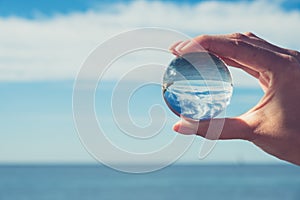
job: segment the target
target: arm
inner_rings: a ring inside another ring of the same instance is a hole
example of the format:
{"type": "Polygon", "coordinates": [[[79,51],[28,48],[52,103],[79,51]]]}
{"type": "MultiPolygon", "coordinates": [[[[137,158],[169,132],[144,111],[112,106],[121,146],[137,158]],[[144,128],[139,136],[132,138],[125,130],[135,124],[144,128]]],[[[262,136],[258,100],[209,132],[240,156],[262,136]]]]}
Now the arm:
{"type": "MultiPolygon", "coordinates": [[[[261,86],[264,91],[264,95],[259,103],[247,112],[235,118],[226,118],[224,126],[219,139],[244,139],[252,142],[266,152],[279,158],[295,164],[300,165],[300,84],[297,83],[300,81],[300,53],[296,51],[281,48],[271,44],[251,33],[240,34],[236,34],[212,36],[205,35],[196,37],[192,42],[180,42],[172,46],[170,50],[176,55],[181,55],[195,50],[193,42],[199,44],[207,51],[209,51],[221,57],[228,65],[239,68],[258,79],[261,86]]],[[[175,124],[173,128],[176,131],[183,134],[189,134],[194,133],[204,138],[210,121],[201,121],[199,123],[186,122],[182,121],[175,124]]],[[[211,119],[215,121],[220,119],[211,119]]]]}

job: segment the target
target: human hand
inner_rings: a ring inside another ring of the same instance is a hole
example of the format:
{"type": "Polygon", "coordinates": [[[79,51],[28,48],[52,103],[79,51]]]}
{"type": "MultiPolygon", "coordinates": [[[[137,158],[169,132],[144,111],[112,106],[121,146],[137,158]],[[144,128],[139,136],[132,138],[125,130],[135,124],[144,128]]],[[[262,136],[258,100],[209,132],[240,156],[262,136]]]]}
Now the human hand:
{"type": "MultiPolygon", "coordinates": [[[[300,87],[297,81],[300,81],[300,54],[299,52],[278,47],[262,39],[251,33],[240,34],[240,33],[212,36],[206,35],[202,35],[195,38],[191,41],[179,42],[173,45],[169,50],[176,55],[180,55],[195,51],[198,44],[206,50],[222,58],[224,62],[230,66],[239,68],[258,79],[261,86],[264,91],[264,95],[258,104],[248,111],[240,116],[232,118],[226,118],[220,137],[217,139],[241,139],[251,141],[266,152],[279,158],[295,164],[300,165],[300,87]]],[[[196,134],[205,138],[210,120],[195,122],[185,120],[176,123],[173,127],[174,131],[184,134],[196,134]]],[[[225,120],[223,119],[210,119],[213,120],[225,120]]],[[[208,136],[208,139],[215,139],[208,136]]]]}

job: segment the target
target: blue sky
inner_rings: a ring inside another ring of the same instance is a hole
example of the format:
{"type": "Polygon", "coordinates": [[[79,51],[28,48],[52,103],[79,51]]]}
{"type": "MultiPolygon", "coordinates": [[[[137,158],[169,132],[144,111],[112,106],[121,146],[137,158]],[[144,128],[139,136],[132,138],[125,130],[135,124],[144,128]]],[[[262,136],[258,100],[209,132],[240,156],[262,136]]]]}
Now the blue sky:
{"type": "MultiPolygon", "coordinates": [[[[81,64],[86,58],[91,50],[110,37],[123,31],[138,27],[155,26],[175,29],[193,37],[199,34],[218,34],[236,32],[252,31],[279,45],[299,50],[300,44],[298,37],[300,33],[300,3],[296,1],[248,1],[180,1],[180,3],[171,1],[97,1],[93,0],[85,1],[74,0],[70,1],[25,1],[0,0],[0,77],[0,86],[1,96],[0,117],[1,121],[0,162],[95,162],[81,144],[76,132],[72,114],[72,93],[73,83],[81,64]]],[[[203,140],[199,138],[182,159],[182,161],[205,163],[210,162],[280,162],[260,151],[250,143],[239,141],[229,141],[219,142],[213,152],[203,161],[197,160],[198,147],[203,140]]],[[[227,114],[231,116],[240,114],[255,104],[262,94],[255,80],[236,70],[232,69],[233,78],[237,88],[227,114]]],[[[132,101],[131,105],[139,105],[138,109],[132,106],[132,115],[143,124],[147,123],[148,117],[145,113],[154,101],[166,107],[162,101],[159,87],[139,92],[132,101]]],[[[170,127],[178,119],[171,112],[167,111],[168,121],[163,133],[162,142],[167,141],[174,134],[170,127]]],[[[113,131],[112,137],[122,146],[135,145],[128,140],[121,141],[113,122],[108,122],[105,129],[113,131]]],[[[114,80],[122,75],[117,65],[116,69],[112,69],[104,79],[110,88],[114,80]]],[[[101,109],[101,105],[96,105],[97,113],[108,118],[111,114],[110,109],[101,109]]],[[[119,66],[125,66],[134,63],[131,57],[120,61],[119,66]]],[[[100,89],[96,95],[109,97],[108,93],[100,89]]],[[[154,146],[149,143],[149,149],[154,146]]]]}
{"type": "MultiPolygon", "coordinates": [[[[68,14],[74,12],[85,12],[91,9],[95,9],[95,7],[99,8],[99,4],[102,9],[105,9],[105,5],[108,5],[114,3],[129,3],[132,1],[126,0],[127,1],[117,0],[66,0],[62,1],[58,0],[51,0],[29,1],[25,2],[21,0],[0,0],[0,15],[5,17],[12,16],[16,16],[28,18],[32,19],[36,17],[36,15],[40,14],[51,17],[55,14],[59,13],[68,14]]],[[[286,10],[300,10],[300,2],[296,0],[285,0],[280,2],[280,6],[286,10]]],[[[203,2],[203,0],[187,0],[175,1],[167,0],[166,2],[173,2],[177,4],[196,4],[199,2],[203,2]]],[[[229,2],[237,2],[240,0],[232,0],[229,2]]],[[[227,0],[223,0],[224,3],[227,0]]],[[[251,1],[252,0],[246,0],[251,1]]]]}

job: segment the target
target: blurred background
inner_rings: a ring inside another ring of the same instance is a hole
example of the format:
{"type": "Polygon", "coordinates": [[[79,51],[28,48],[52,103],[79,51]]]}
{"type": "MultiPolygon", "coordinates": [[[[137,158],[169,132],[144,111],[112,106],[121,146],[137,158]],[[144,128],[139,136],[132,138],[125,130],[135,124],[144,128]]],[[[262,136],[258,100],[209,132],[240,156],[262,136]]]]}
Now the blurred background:
{"type": "MultiPolygon", "coordinates": [[[[189,149],[175,164],[159,171],[147,174],[135,175],[115,171],[102,165],[92,158],[81,143],[76,131],[72,113],[72,94],[74,81],[81,65],[93,49],[106,40],[121,32],[143,27],[158,27],[176,30],[192,37],[202,34],[225,34],[235,32],[252,32],[277,45],[300,51],[300,2],[295,0],[255,1],[232,0],[228,1],[196,1],[192,0],[178,1],[144,1],[51,0],[29,1],[13,0],[0,0],[0,134],[0,199],[165,199],[175,199],[179,198],[196,199],[208,198],[213,199],[300,199],[300,169],[268,155],[250,143],[242,141],[219,141],[211,153],[206,158],[199,160],[198,155],[203,138],[197,138],[189,149]]],[[[168,110],[162,99],[160,87],[146,87],[135,94],[130,103],[131,114],[141,125],[149,123],[148,109],[156,102],[166,108],[168,119],[166,126],[161,133],[160,140],[167,143],[175,135],[170,126],[179,119],[168,110]]],[[[226,116],[236,116],[246,111],[258,102],[263,93],[255,80],[239,70],[230,68],[233,77],[235,90],[231,103],[226,112],[226,116]]],[[[109,98],[108,88],[113,88],[115,82],[121,75],[117,69],[135,64],[135,55],[115,64],[115,68],[104,77],[104,87],[96,89],[96,99],[100,96],[109,98]]],[[[141,148],[138,143],[122,137],[112,120],[106,123],[105,128],[119,146],[141,148]]],[[[95,103],[97,114],[109,118],[112,110],[102,108],[100,104],[95,103]]],[[[152,149],[164,144],[157,142],[149,142],[147,148],[152,149]]],[[[126,159],[113,156],[112,161],[126,164],[126,159]]],[[[163,58],[167,65],[174,56],[166,54],[163,58]]],[[[138,55],[142,61],[146,54],[138,55]]]]}

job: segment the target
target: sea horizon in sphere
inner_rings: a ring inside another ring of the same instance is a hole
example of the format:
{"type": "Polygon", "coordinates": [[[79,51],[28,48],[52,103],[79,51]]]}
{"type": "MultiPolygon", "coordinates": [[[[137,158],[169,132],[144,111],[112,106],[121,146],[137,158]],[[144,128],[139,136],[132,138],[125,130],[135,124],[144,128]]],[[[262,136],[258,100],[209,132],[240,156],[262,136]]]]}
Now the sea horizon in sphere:
{"type": "Polygon", "coordinates": [[[219,58],[213,54],[208,52],[193,52],[177,57],[171,61],[165,72],[163,79],[163,97],[170,110],[174,112],[178,116],[197,121],[214,118],[227,108],[230,102],[233,90],[232,78],[228,69],[224,62],[219,58]]]}

